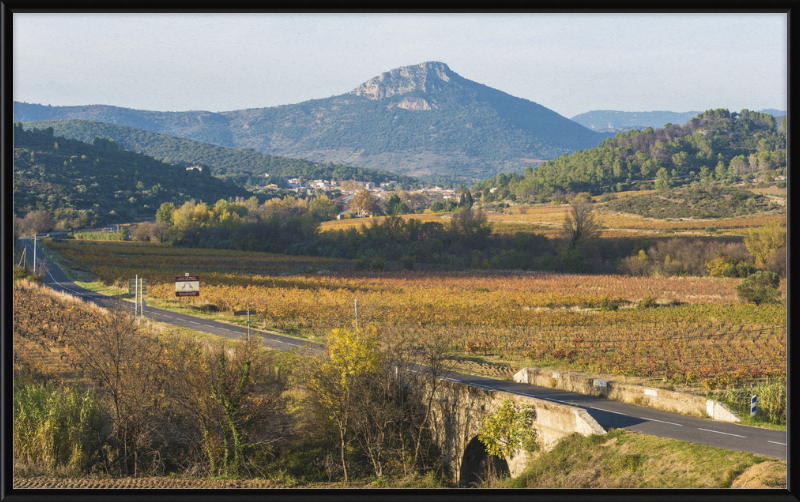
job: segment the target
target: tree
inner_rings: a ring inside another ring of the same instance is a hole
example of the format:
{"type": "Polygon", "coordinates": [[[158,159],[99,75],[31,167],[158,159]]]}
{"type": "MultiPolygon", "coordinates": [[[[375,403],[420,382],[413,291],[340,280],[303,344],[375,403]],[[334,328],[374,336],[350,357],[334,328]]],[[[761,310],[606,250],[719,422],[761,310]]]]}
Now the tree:
{"type": "Polygon", "coordinates": [[[536,450],[537,433],[533,425],[536,418],[536,411],[531,406],[522,406],[518,411],[510,400],[505,400],[495,411],[484,419],[478,436],[479,440],[484,443],[489,454],[505,460],[511,459],[516,451],[523,449],[530,451],[536,450]]]}
{"type": "Polygon", "coordinates": [[[759,271],[749,276],[734,288],[740,298],[755,304],[757,306],[761,304],[776,303],[780,301],[781,294],[778,288],[780,279],[778,274],[774,272],[759,271]]]}
{"type": "Polygon", "coordinates": [[[33,235],[50,230],[55,225],[55,221],[48,211],[36,210],[28,213],[19,223],[18,227],[21,235],[33,235]]]}
{"type": "Polygon", "coordinates": [[[745,243],[748,250],[755,260],[756,267],[763,267],[772,254],[778,249],[786,245],[786,229],[778,221],[768,221],[761,229],[748,228],[745,243]]]}
{"type": "Polygon", "coordinates": [[[363,189],[363,184],[360,183],[354,180],[346,180],[341,183],[341,190],[354,191],[363,189]]]}
{"type": "Polygon", "coordinates": [[[176,209],[174,203],[170,202],[164,202],[159,208],[156,213],[156,221],[165,223],[170,224],[172,223],[172,216],[176,209]]]}
{"type": "Polygon", "coordinates": [[[148,451],[155,432],[154,415],[160,412],[164,403],[161,397],[168,386],[161,358],[162,347],[154,337],[140,329],[139,324],[123,305],[116,305],[82,325],[69,325],[69,351],[72,364],[98,386],[110,404],[110,418],[113,425],[111,436],[116,448],[116,461],[121,463],[120,470],[123,474],[136,476],[142,465],[144,454],[148,451]]]}
{"type": "Polygon", "coordinates": [[[378,212],[378,207],[371,193],[367,190],[363,190],[356,193],[350,204],[351,211],[355,211],[359,216],[372,215],[378,212]]]}
{"type": "Polygon", "coordinates": [[[386,203],[387,205],[388,213],[390,214],[394,214],[394,208],[397,204],[401,203],[401,200],[398,194],[393,193],[389,198],[386,203]]]}
{"type": "Polygon", "coordinates": [[[408,214],[410,211],[408,207],[405,202],[401,202],[393,206],[392,213],[390,214],[397,215],[408,214]]]}
{"type": "Polygon", "coordinates": [[[335,329],[328,334],[325,353],[319,355],[305,354],[306,357],[298,358],[296,375],[300,385],[306,392],[306,397],[312,411],[320,422],[322,432],[330,431],[339,451],[346,484],[349,480],[347,453],[350,445],[355,439],[352,429],[352,417],[358,404],[356,397],[359,380],[375,371],[380,363],[377,330],[371,326],[364,329],[355,327],[351,330],[343,329],[335,329]]]}
{"type": "Polygon", "coordinates": [[[664,168],[662,168],[657,171],[655,185],[656,190],[664,190],[672,186],[673,183],[669,176],[668,171],[664,168]]]}
{"type": "Polygon", "coordinates": [[[462,239],[466,239],[486,237],[491,233],[491,225],[487,220],[486,214],[482,211],[476,211],[469,208],[464,208],[452,216],[449,227],[450,231],[462,239]]]}
{"type": "Polygon", "coordinates": [[[599,236],[601,228],[598,222],[594,219],[593,208],[592,204],[578,204],[571,206],[571,210],[566,213],[564,222],[562,226],[562,235],[568,240],[570,249],[576,249],[584,243],[594,239],[599,236]]]}
{"type": "Polygon", "coordinates": [[[337,209],[332,201],[326,195],[320,195],[309,202],[308,211],[316,219],[320,221],[326,221],[331,219],[337,214],[337,209]]]}

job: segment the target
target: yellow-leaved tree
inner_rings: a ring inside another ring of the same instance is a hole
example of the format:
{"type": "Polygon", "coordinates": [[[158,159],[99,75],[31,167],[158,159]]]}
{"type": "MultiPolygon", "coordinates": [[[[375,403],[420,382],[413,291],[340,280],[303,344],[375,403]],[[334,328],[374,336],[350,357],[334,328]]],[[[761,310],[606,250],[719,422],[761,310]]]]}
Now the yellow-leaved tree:
{"type": "Polygon", "coordinates": [[[771,255],[780,248],[786,246],[786,227],[777,221],[769,221],[762,227],[757,229],[753,228],[748,229],[745,239],[745,243],[750,254],[754,257],[756,267],[763,267],[771,255]]]}
{"type": "Polygon", "coordinates": [[[302,368],[297,373],[299,382],[306,392],[306,398],[323,423],[328,423],[335,432],[341,459],[345,483],[349,482],[347,463],[347,452],[354,438],[351,421],[358,402],[355,390],[361,379],[375,373],[381,362],[377,329],[373,326],[362,328],[355,326],[351,329],[334,329],[328,335],[325,352],[311,357],[299,358],[298,363],[302,368]]]}

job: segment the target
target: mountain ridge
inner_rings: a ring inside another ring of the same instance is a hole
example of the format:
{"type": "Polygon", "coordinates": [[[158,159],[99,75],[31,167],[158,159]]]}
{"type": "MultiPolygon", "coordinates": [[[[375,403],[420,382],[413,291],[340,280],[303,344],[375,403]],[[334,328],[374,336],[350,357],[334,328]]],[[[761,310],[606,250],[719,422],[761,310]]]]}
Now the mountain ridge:
{"type": "Polygon", "coordinates": [[[14,121],[30,122],[46,120],[79,119],[112,123],[227,147],[250,148],[265,154],[304,158],[316,162],[334,162],[390,171],[413,176],[430,174],[485,177],[499,171],[521,171],[530,163],[521,159],[550,159],[596,145],[609,135],[594,132],[535,102],[513,96],[460,76],[444,63],[431,61],[386,71],[341,95],[275,107],[243,109],[217,113],[204,111],[172,112],[139,111],[106,105],[78,107],[49,107],[14,102],[14,121]]]}

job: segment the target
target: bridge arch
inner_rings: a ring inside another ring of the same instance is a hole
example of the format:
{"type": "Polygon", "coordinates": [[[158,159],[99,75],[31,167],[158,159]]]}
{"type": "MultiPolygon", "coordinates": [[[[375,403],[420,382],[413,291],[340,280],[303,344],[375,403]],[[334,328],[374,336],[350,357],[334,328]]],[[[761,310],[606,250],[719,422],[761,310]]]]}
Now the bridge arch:
{"type": "Polygon", "coordinates": [[[461,486],[470,487],[474,487],[478,486],[488,471],[496,473],[499,477],[503,477],[510,472],[508,463],[504,460],[489,454],[484,445],[478,438],[478,436],[474,436],[467,445],[461,459],[460,465],[459,482],[461,486]]]}

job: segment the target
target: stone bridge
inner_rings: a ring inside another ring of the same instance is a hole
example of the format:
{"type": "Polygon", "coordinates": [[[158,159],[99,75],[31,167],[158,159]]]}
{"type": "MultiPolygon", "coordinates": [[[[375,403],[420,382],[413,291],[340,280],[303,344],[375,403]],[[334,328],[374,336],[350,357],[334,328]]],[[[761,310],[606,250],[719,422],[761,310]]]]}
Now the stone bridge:
{"type": "MultiPolygon", "coordinates": [[[[508,472],[513,476],[519,475],[524,469],[531,453],[519,450],[506,462],[496,458],[490,459],[483,444],[477,437],[484,417],[490,414],[506,400],[510,400],[517,408],[524,405],[531,406],[536,412],[535,427],[542,452],[553,448],[561,438],[576,432],[585,435],[607,433],[584,409],[521,395],[441,380],[436,383],[432,408],[432,435],[458,484],[467,486],[476,482],[483,469],[482,461],[494,462],[495,469],[508,472]]],[[[428,393],[431,389],[430,382],[417,381],[428,393]]]]}

